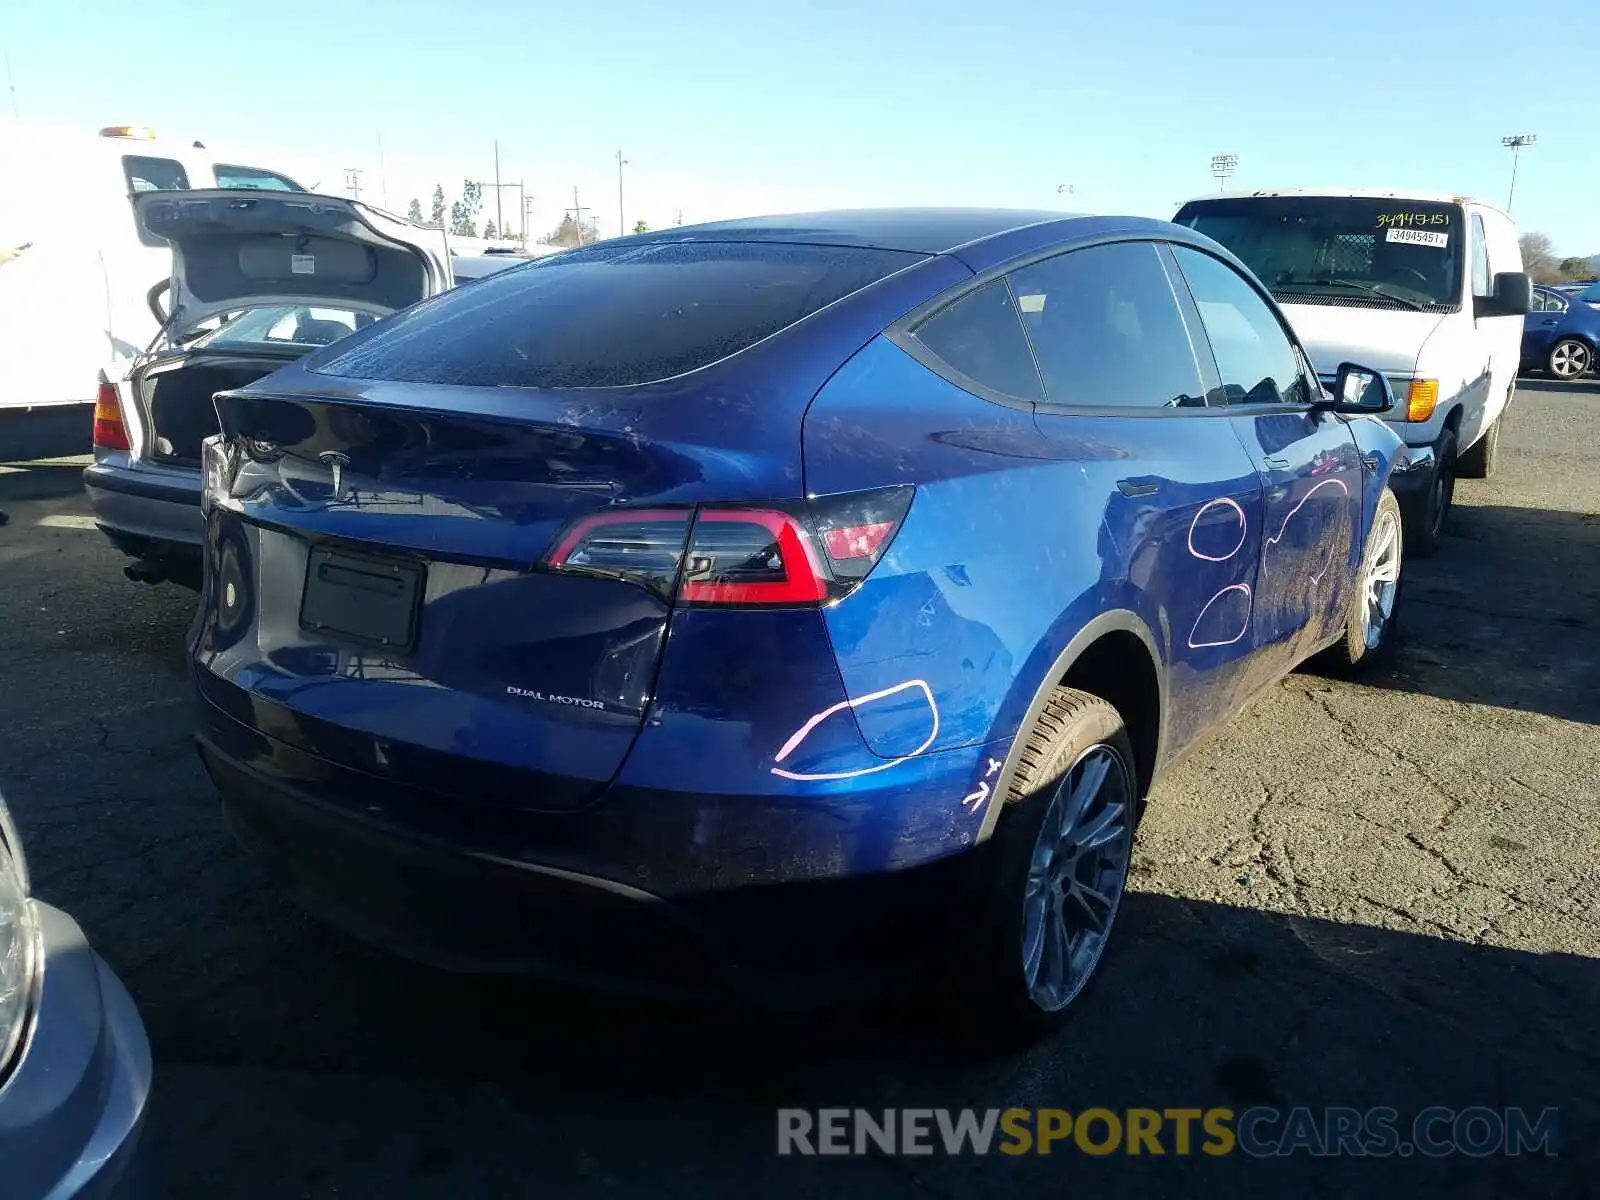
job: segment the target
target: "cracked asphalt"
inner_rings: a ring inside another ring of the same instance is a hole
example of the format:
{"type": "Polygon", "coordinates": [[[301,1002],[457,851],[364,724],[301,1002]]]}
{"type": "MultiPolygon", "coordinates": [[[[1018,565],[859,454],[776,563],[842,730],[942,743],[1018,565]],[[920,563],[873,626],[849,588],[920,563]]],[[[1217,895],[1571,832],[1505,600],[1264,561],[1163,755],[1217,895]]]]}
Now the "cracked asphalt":
{"type": "Polygon", "coordinates": [[[190,746],[181,654],[191,597],[124,581],[117,557],[87,525],[75,464],[0,469],[0,502],[13,519],[0,533],[0,783],[19,820],[41,897],[73,913],[140,1002],[158,1059],[151,1140],[173,1197],[691,1196],[968,1196],[1088,1187],[1103,1195],[1453,1194],[1464,1197],[1600,1195],[1600,689],[1600,385],[1524,384],[1504,435],[1497,479],[1462,482],[1443,555],[1406,567],[1406,640],[1392,673],[1365,686],[1296,673],[1215,734],[1156,789],[1139,837],[1136,872],[1103,973],[1062,1035],[1020,1057],[981,1058],[943,1041],[915,1004],[797,1019],[602,998],[519,982],[446,976],[386,958],[302,918],[232,844],[190,746]],[[1069,1148],[1025,1158],[777,1158],[776,1106],[1247,1107],[1252,1104],[1390,1106],[1409,1116],[1427,1105],[1560,1108],[1560,1154],[1553,1158],[1088,1157],[1069,1148]]]}

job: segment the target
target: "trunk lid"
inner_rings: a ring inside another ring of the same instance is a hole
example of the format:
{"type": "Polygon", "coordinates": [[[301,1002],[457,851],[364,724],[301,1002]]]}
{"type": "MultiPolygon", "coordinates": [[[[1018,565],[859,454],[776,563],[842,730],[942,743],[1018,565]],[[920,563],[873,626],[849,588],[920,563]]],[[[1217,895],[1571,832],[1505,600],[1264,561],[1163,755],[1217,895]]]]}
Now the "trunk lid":
{"type": "Polygon", "coordinates": [[[422,229],[392,215],[348,199],[304,193],[274,193],[254,188],[142,192],[131,197],[140,228],[172,245],[172,267],[165,333],[178,338],[207,321],[246,308],[312,306],[335,307],[383,315],[450,288],[454,282],[442,232],[422,229]]]}
{"type": "Polygon", "coordinates": [[[540,563],[574,521],[619,503],[687,509],[701,499],[769,498],[798,493],[798,410],[780,404],[770,420],[728,426],[744,444],[702,444],[654,437],[648,404],[607,405],[521,391],[368,383],[352,390],[293,366],[288,375],[314,381],[321,395],[225,393],[216,398],[225,438],[241,455],[235,483],[216,516],[218,549],[196,646],[201,665],[279,707],[266,732],[323,757],[398,779],[427,777],[444,791],[506,796],[507,767],[545,778],[516,804],[556,810],[593,799],[619,768],[648,710],[671,611],[670,598],[631,582],[546,571],[540,563]]]}
{"type": "Polygon", "coordinates": [[[142,229],[172,244],[172,263],[161,349],[143,358],[133,372],[129,389],[146,432],[143,449],[152,460],[179,465],[198,465],[201,439],[217,431],[213,394],[242,386],[389,313],[447,289],[454,284],[442,236],[344,198],[245,189],[137,193],[131,198],[142,229]]]}

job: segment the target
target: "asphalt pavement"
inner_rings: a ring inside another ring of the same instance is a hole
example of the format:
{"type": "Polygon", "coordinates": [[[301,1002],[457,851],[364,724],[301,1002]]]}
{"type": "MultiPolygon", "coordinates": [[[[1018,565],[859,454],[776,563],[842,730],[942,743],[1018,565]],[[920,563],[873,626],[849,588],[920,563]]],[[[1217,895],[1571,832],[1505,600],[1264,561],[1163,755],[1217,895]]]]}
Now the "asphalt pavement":
{"type": "Polygon", "coordinates": [[[817,1196],[970,1196],[1090,1188],[1098,1195],[1337,1195],[1580,1196],[1600,1193],[1600,579],[1600,385],[1524,384],[1506,425],[1496,479],[1462,482],[1442,555],[1407,565],[1404,645],[1390,674],[1362,686],[1297,672],[1214,735],[1156,789],[1139,837],[1136,873],[1104,971],[1065,1032],[1021,1057],[980,1057],[945,1040],[917,1003],[797,1019],[597,997],[519,981],[448,976],[387,958],[301,917],[232,843],[191,746],[182,646],[194,599],[176,588],[132,584],[86,516],[76,462],[0,468],[0,504],[13,519],[0,533],[0,781],[28,846],[37,894],[74,914],[141,1004],[158,1060],[151,1138],[173,1197],[817,1196]],[[777,1107],[1245,1107],[1560,1108],[1558,1156],[1333,1158],[1088,1155],[1065,1147],[1046,1157],[777,1157],[777,1107]]]}

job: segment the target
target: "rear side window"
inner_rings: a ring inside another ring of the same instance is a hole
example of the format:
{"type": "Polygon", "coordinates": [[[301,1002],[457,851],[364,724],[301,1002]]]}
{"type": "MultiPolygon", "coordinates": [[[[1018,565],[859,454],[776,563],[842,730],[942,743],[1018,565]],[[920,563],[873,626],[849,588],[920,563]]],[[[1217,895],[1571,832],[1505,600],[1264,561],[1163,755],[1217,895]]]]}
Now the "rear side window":
{"type": "Polygon", "coordinates": [[[927,351],[956,372],[958,383],[1029,401],[1042,400],[1040,380],[1009,288],[1003,279],[994,281],[961,297],[918,326],[912,335],[927,351]]]}
{"type": "Polygon", "coordinates": [[[130,155],[122,158],[129,193],[156,191],[189,190],[190,184],[184,167],[178,160],[130,155]]]}
{"type": "MultiPolygon", "coordinates": [[[[132,155],[124,155],[122,162],[129,194],[159,191],[189,190],[190,182],[183,164],[175,159],[132,155]]],[[[134,223],[139,241],[144,245],[158,248],[166,245],[165,241],[148,232],[135,214],[134,223]]]]}
{"type": "Polygon", "coordinates": [[[620,387],[667,379],[714,363],[782,330],[840,298],[917,261],[921,255],[865,248],[752,243],[671,243],[587,248],[501,272],[451,292],[381,325],[355,344],[308,362],[312,370],[346,377],[463,385],[551,388],[620,387]]]}
{"type": "Polygon", "coordinates": [[[1186,326],[1166,270],[1153,243],[1112,243],[1065,253],[1017,270],[1009,277],[1043,378],[1047,400],[1052,404],[1094,407],[1155,407],[1204,406],[1204,388],[1186,326]]]}

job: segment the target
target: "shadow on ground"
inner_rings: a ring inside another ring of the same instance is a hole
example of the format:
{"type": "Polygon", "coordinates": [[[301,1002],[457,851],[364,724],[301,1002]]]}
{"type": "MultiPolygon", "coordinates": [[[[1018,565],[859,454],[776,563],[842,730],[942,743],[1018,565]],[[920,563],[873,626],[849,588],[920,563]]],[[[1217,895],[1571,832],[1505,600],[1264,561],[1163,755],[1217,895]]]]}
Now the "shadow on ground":
{"type": "Polygon", "coordinates": [[[1529,376],[1518,379],[1517,389],[1553,393],[1565,393],[1580,396],[1590,396],[1600,400],[1600,378],[1591,377],[1581,380],[1563,381],[1541,376],[1529,376]]]}
{"type": "Polygon", "coordinates": [[[919,1009],[775,1021],[744,1014],[603,1000],[510,981],[443,976],[385,958],[282,915],[252,924],[268,936],[224,984],[187,996],[139,991],[166,1074],[157,1138],[172,1196],[693,1195],[977,1195],[1089,1183],[1101,1194],[1147,1194],[1151,1186],[1188,1195],[1350,1194],[1357,1186],[1383,1194],[1584,1195],[1600,1164],[1593,1147],[1600,1034],[1590,1016],[1600,1002],[1600,962],[1563,954],[1532,954],[1139,893],[1126,900],[1118,950],[1066,1033],[1022,1058],[981,1059],[953,1050],[919,1009]],[[1559,1156],[1340,1159],[1091,1158],[1062,1146],[1051,1157],[806,1160],[775,1157],[777,1106],[1000,1108],[1013,1105],[1069,1108],[1311,1106],[1394,1107],[1403,1136],[1426,1106],[1559,1108],[1559,1156]]]}
{"type": "Polygon", "coordinates": [[[1459,506],[1453,511],[1449,537],[1440,558],[1408,561],[1402,615],[1403,642],[1394,671],[1363,682],[1449,699],[1538,712],[1573,721],[1600,724],[1600,555],[1600,515],[1515,507],[1459,506]]]}
{"type": "Polygon", "coordinates": [[[38,408],[27,411],[0,410],[0,463],[88,454],[91,449],[94,406],[91,402],[38,408]]]}
{"type": "Polygon", "coordinates": [[[10,465],[0,473],[0,504],[59,499],[83,492],[84,461],[72,462],[33,462],[10,465]]]}

